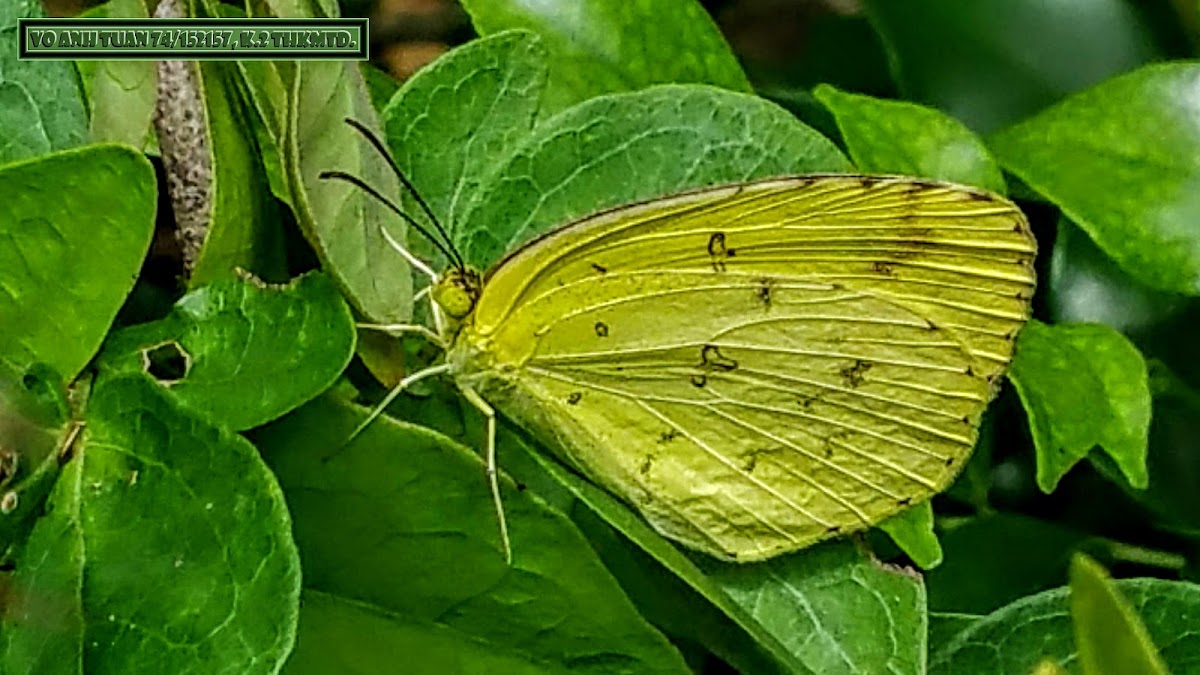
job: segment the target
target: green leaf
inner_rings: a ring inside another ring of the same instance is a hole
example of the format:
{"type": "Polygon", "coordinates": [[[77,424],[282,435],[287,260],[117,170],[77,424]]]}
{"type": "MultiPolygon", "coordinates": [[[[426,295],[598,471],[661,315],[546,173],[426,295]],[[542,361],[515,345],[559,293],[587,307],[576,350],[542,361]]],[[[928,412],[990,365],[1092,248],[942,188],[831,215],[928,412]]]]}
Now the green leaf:
{"type": "Polygon", "coordinates": [[[926,501],[921,504],[906,510],[879,523],[876,527],[886,532],[899,548],[924,570],[930,570],[941,564],[943,557],[942,549],[937,536],[934,532],[934,515],[931,502],[926,501]]]}
{"type": "Polygon", "coordinates": [[[767,177],[821,171],[850,171],[852,167],[831,142],[777,106],[756,97],[700,86],[659,86],[640,92],[599,97],[566,111],[538,126],[493,179],[483,186],[456,236],[469,262],[483,268],[514,247],[547,230],[611,206],[668,195],[687,189],[767,177]]]}
{"type": "Polygon", "coordinates": [[[189,287],[194,288],[219,278],[228,278],[236,269],[246,270],[271,281],[286,279],[286,264],[283,258],[283,232],[280,226],[278,210],[268,190],[268,182],[260,161],[249,114],[239,95],[239,75],[235,64],[227,62],[199,63],[207,125],[208,144],[212,165],[212,208],[207,237],[189,278],[189,287]]]}
{"type": "Polygon", "coordinates": [[[1143,489],[1147,484],[1146,454],[1151,412],[1151,398],[1145,361],[1140,353],[1127,339],[1106,326],[1091,324],[1049,326],[1032,320],[1019,335],[1010,377],[1025,407],[1037,452],[1037,481],[1044,493],[1052,492],[1062,476],[1094,447],[1099,446],[1112,458],[1131,485],[1143,489]]]}
{"type": "MultiPolygon", "coordinates": [[[[410,625],[434,625],[452,640],[467,640],[487,649],[462,654],[471,660],[462,670],[482,672],[500,656],[555,671],[587,673],[631,672],[651,674],[688,672],[680,655],[640,617],[569,521],[505,478],[503,503],[511,534],[513,563],[507,566],[500,548],[496,519],[481,460],[467,449],[428,429],[381,417],[350,444],[345,441],[368,412],[325,395],[256,434],[257,443],[280,478],[287,497],[304,566],[306,588],[358,604],[377,616],[391,617],[389,632],[400,632],[410,625]]],[[[445,640],[434,640],[406,655],[405,663],[415,672],[443,672],[432,666],[445,661],[445,640]]],[[[330,643],[343,629],[332,626],[329,632],[310,638],[327,649],[342,649],[330,643]]],[[[299,663],[300,651],[291,666],[313,673],[317,666],[299,663]]],[[[384,668],[376,672],[394,672],[394,663],[384,668]]]]}
{"type": "Polygon", "coordinates": [[[1123,0],[1092,0],[1080,3],[1048,3],[1041,0],[867,0],[863,4],[888,53],[893,76],[906,98],[941,109],[983,134],[1030,115],[1067,94],[1157,58],[1149,31],[1133,5],[1123,0]]]}
{"type": "MultiPolygon", "coordinates": [[[[963,673],[1026,673],[1045,657],[1049,657],[1072,673],[1081,673],[1074,644],[1069,605],[1068,588],[1059,588],[1023,598],[980,619],[931,656],[929,675],[947,675],[963,673]]],[[[1116,586],[1132,606],[1144,619],[1150,637],[1161,649],[1163,660],[1175,673],[1191,673],[1200,661],[1200,635],[1193,628],[1200,623],[1200,585],[1155,579],[1135,579],[1116,582],[1116,586]]]]}
{"type": "Polygon", "coordinates": [[[1195,90],[1200,84],[1200,64],[1178,63],[1149,66],[1100,84],[991,137],[989,144],[1003,166],[1060,208],[1128,273],[1155,289],[1200,295],[1200,230],[1194,226],[1200,216],[1196,185],[1200,183],[1200,116],[1196,114],[1195,90]]]}
{"type": "Polygon", "coordinates": [[[255,280],[240,279],[217,282],[185,295],[165,319],[124,329],[111,336],[101,357],[101,365],[118,372],[147,373],[183,406],[214,424],[237,430],[249,429],[275,419],[308,401],[330,386],[348,363],[353,353],[355,335],[352,316],[338,291],[325,275],[312,273],[283,286],[269,286],[255,280]]]}
{"type": "Polygon", "coordinates": [[[1141,619],[1117,589],[1105,570],[1095,561],[1083,554],[1076,554],[1071,563],[1070,586],[1071,614],[1081,670],[1086,675],[1166,675],[1167,671],[1151,640],[1141,619]]]}
{"type": "Polygon", "coordinates": [[[60,152],[47,157],[0,167],[0,259],[0,327],[0,359],[22,369],[35,362],[44,362],[69,380],[74,378],[96,351],[139,271],[153,232],[156,203],[156,177],[146,157],[126,147],[101,145],[60,152]]]}
{"type": "Polygon", "coordinates": [[[392,212],[359,189],[338,180],[323,180],[318,177],[324,171],[339,170],[355,175],[384,195],[399,195],[399,184],[383,157],[344,121],[349,116],[382,135],[358,67],[352,62],[297,61],[290,84],[288,130],[283,155],[294,207],[301,227],[328,272],[332,274],[356,309],[373,323],[407,323],[412,313],[412,271],[402,257],[389,246],[380,229],[385,227],[396,241],[406,241],[404,224],[392,212]]]}
{"type": "Polygon", "coordinates": [[[385,610],[374,605],[307,589],[303,595],[299,636],[296,649],[283,671],[287,675],[328,675],[332,673],[395,673],[399,663],[412,672],[433,673],[502,673],[506,675],[542,675],[555,669],[510,651],[500,650],[444,625],[385,610]]]}
{"type": "Polygon", "coordinates": [[[813,94],[833,113],[852,160],[864,172],[897,174],[926,177],[977,186],[1003,194],[1006,187],[1000,170],[981,141],[958,121],[934,109],[907,102],[886,100],[863,95],[842,92],[828,85],[819,85],[813,94]]]}
{"type": "Polygon", "coordinates": [[[633,91],[657,84],[678,83],[708,84],[745,93],[752,90],[739,64],[714,22],[698,1],[684,0],[664,3],[653,0],[632,0],[616,3],[605,0],[576,0],[567,11],[557,3],[533,3],[514,0],[465,0],[464,5],[481,36],[511,29],[528,29],[541,36],[550,54],[551,71],[544,112],[552,113],[602,94],[633,91]]]}
{"type": "Polygon", "coordinates": [[[88,121],[78,74],[70,62],[50,60],[18,60],[19,36],[17,18],[46,16],[37,0],[9,0],[0,4],[0,164],[73,147],[83,143],[88,131],[88,121]]]}
{"type": "Polygon", "coordinates": [[[269,61],[234,61],[241,80],[237,80],[254,135],[260,160],[273,196],[294,209],[290,184],[282,153],[288,128],[288,92],[281,70],[287,71],[292,66],[269,61]]]}
{"type": "MultiPolygon", "coordinates": [[[[721,650],[747,649],[733,633],[742,630],[790,673],[855,672],[919,673],[925,650],[925,593],[919,576],[875,561],[848,542],[832,542],[764,563],[748,565],[725,564],[697,555],[687,555],[652,530],[642,518],[607,492],[567,470],[543,452],[519,446],[591,510],[712,604],[704,610],[705,631],[721,626],[709,613],[714,607],[727,617],[720,646],[721,650]]],[[[508,468],[516,452],[502,455],[501,462],[508,468]]],[[[747,651],[741,657],[758,660],[764,656],[747,651]]],[[[691,624],[694,613],[677,619],[691,624]]]]}
{"type": "MultiPolygon", "coordinates": [[[[155,109],[157,76],[154,61],[122,60],[83,60],[77,62],[90,111],[90,126],[89,137],[92,142],[110,142],[123,143],[138,148],[157,144],[152,139],[152,118],[155,109]]],[[[141,0],[111,0],[86,12],[87,18],[147,18],[147,7],[141,0]]]]}
{"type": "MultiPolygon", "coordinates": [[[[446,54],[408,80],[387,105],[382,114],[393,156],[442,224],[452,231],[462,222],[464,208],[479,192],[481,183],[502,166],[503,161],[532,130],[546,78],[546,53],[536,35],[523,31],[511,31],[479,39],[446,54]]],[[[421,214],[410,194],[404,194],[408,213],[421,214]]],[[[421,241],[416,250],[429,252],[435,249],[421,241]]]]}
{"type": "Polygon", "coordinates": [[[929,632],[928,641],[929,653],[935,653],[939,651],[959,634],[969,628],[982,618],[980,615],[942,612],[930,612],[928,616],[929,626],[929,632]]]}
{"type": "Polygon", "coordinates": [[[920,576],[913,571],[885,565],[866,557],[848,541],[816,546],[797,555],[780,558],[757,565],[728,565],[706,564],[709,576],[737,603],[749,610],[756,621],[779,639],[812,673],[924,673],[927,631],[925,592],[920,576]]]}
{"type": "Polygon", "coordinates": [[[119,377],[99,382],[90,403],[82,442],[64,467],[45,511],[18,559],[0,635],[0,671],[59,675],[69,673],[217,672],[274,673],[292,647],[298,611],[299,568],[282,494],[252,446],[234,433],[213,428],[188,416],[141,378],[119,377]]]}

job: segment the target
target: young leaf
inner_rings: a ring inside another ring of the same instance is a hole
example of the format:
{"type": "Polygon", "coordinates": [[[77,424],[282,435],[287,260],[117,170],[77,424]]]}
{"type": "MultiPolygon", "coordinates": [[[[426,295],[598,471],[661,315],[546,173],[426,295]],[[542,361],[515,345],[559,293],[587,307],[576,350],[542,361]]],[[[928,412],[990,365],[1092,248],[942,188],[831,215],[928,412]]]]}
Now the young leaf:
{"type": "Polygon", "coordinates": [[[1070,600],[1072,620],[1081,669],[1084,675],[1166,675],[1166,669],[1140,618],[1115,586],[1105,570],[1093,560],[1082,554],[1076,554],[1071,563],[1070,586],[1070,600]]]}
{"type": "Polygon", "coordinates": [[[1037,452],[1038,485],[1046,493],[1051,492],[1065,473],[1094,447],[1099,446],[1114,460],[1132,486],[1143,489],[1147,483],[1146,454],[1151,411],[1151,398],[1145,361],[1139,351],[1122,336],[1106,326],[1081,324],[1051,326],[1032,320],[1018,338],[1016,354],[1010,377],[1026,409],[1037,452]]]}
{"type": "Polygon", "coordinates": [[[941,545],[934,531],[934,517],[932,503],[928,500],[883,521],[876,526],[883,531],[919,566],[926,571],[941,564],[943,557],[941,545]]]}
{"type": "Polygon", "coordinates": [[[156,181],[153,169],[142,154],[127,147],[100,145],[65,151],[42,158],[0,167],[0,262],[0,327],[0,359],[22,369],[35,362],[44,362],[71,381],[94,354],[133,284],[153,234],[156,203],[156,181]]]}

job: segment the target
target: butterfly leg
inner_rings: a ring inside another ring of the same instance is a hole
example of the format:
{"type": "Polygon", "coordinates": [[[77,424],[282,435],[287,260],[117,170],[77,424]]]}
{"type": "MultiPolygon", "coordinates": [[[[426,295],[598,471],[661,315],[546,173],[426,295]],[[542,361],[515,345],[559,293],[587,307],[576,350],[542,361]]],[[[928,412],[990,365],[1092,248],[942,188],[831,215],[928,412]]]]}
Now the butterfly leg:
{"type": "Polygon", "coordinates": [[[512,554],[506,519],[502,505],[498,473],[496,457],[496,417],[495,410],[474,390],[463,386],[462,391],[465,398],[485,416],[487,428],[487,437],[485,451],[486,470],[497,516],[501,542],[506,561],[510,566],[512,562],[512,554]]]}
{"type": "Polygon", "coordinates": [[[389,405],[406,389],[418,381],[447,372],[451,369],[449,364],[440,364],[419,370],[404,378],[391,390],[379,405],[375,407],[363,422],[359,424],[344,443],[343,447],[351,442],[377,418],[381,415],[384,409],[389,405]]]}

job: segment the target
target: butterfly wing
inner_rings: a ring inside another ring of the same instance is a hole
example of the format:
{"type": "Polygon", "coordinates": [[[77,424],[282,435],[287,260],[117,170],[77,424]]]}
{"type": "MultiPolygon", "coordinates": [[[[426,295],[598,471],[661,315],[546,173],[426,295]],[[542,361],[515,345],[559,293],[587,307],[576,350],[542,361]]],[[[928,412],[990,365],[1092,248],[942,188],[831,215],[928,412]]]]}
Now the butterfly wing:
{"type": "Polygon", "coordinates": [[[463,384],[477,388],[505,414],[532,431],[585,474],[635,506],[662,534],[709,553],[739,560],[760,560],[847,531],[863,529],[946,487],[975,444],[978,421],[1011,357],[1014,337],[1029,315],[1035,245],[1021,212],[1009,202],[975,189],[904,178],[816,176],[712,189],[609,211],[570,225],[520,249],[493,268],[470,323],[455,344],[463,384]]]}

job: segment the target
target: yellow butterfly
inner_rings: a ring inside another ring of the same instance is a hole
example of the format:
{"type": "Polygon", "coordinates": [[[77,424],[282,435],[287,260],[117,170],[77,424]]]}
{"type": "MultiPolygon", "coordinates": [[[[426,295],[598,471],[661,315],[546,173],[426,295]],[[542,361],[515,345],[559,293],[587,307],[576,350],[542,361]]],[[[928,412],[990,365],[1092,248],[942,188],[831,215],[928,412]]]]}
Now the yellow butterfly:
{"type": "MultiPolygon", "coordinates": [[[[487,418],[486,459],[506,554],[509,548],[495,474],[496,409],[545,443],[572,467],[633,506],[662,535],[727,561],[758,561],[872,525],[944,489],[964,464],[975,443],[979,420],[1012,357],[1015,336],[1030,315],[1036,245],[1023,214],[1008,200],[974,188],[906,177],[808,175],[714,187],[616,208],[568,224],[518,248],[482,275],[464,265],[440,227],[451,268],[439,275],[390,238],[395,249],[430,278],[435,330],[420,325],[384,328],[422,332],[446,347],[444,362],[408,376],[385,401],[422,378],[445,373],[487,418]]],[[[400,213],[387,199],[346,173],[325,172],[360,186],[400,213]]],[[[356,125],[385,154],[382,144],[356,125]]]]}

